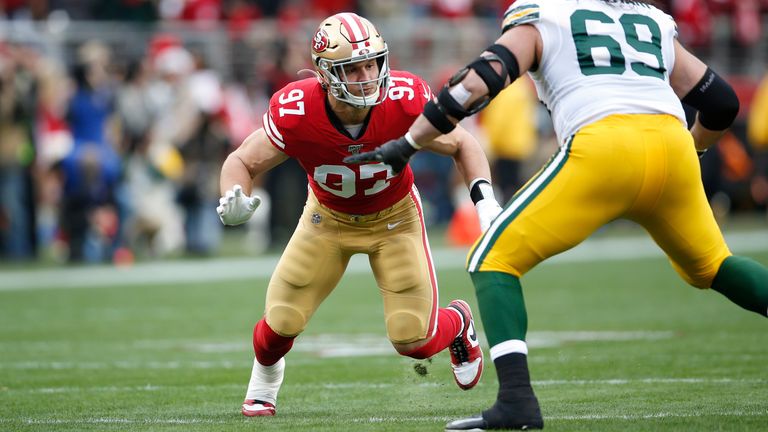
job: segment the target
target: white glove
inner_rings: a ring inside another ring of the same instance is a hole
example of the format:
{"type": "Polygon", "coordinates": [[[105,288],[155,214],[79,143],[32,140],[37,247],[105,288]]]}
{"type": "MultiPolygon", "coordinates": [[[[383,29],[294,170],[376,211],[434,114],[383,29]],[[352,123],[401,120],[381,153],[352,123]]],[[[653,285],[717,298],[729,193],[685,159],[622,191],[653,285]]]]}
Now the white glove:
{"type": "Polygon", "coordinates": [[[476,210],[479,218],[481,231],[484,232],[488,229],[495,218],[502,212],[502,208],[494,198],[486,198],[478,201],[475,205],[476,210]]]}
{"type": "Polygon", "coordinates": [[[224,196],[220,198],[219,205],[216,210],[223,224],[228,225],[238,225],[246,222],[261,203],[261,197],[254,195],[252,198],[244,194],[240,185],[234,185],[232,189],[226,192],[224,196]]]}

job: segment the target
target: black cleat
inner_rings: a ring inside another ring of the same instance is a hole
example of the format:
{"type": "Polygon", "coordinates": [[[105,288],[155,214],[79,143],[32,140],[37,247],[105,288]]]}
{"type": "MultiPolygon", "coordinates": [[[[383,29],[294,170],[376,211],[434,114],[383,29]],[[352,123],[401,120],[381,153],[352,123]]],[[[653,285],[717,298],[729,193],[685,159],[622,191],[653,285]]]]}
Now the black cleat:
{"type": "Polygon", "coordinates": [[[466,418],[452,421],[446,425],[445,430],[446,432],[457,431],[484,431],[489,430],[488,424],[480,414],[479,416],[471,417],[466,418]]]}
{"type": "Polygon", "coordinates": [[[489,409],[485,411],[480,415],[452,421],[446,425],[445,432],[458,431],[516,430],[526,430],[543,429],[543,419],[540,412],[538,401],[531,391],[531,395],[502,403],[498,401],[489,409]]]}

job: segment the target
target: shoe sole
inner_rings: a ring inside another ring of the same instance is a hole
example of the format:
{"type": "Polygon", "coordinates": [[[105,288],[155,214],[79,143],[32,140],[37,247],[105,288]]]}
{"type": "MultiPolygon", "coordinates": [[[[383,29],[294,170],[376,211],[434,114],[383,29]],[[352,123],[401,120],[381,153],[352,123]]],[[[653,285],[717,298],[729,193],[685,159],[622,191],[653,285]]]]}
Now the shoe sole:
{"type": "Polygon", "coordinates": [[[244,416],[249,417],[258,417],[271,416],[275,416],[275,411],[273,410],[268,410],[248,411],[244,409],[240,410],[244,416]]]}

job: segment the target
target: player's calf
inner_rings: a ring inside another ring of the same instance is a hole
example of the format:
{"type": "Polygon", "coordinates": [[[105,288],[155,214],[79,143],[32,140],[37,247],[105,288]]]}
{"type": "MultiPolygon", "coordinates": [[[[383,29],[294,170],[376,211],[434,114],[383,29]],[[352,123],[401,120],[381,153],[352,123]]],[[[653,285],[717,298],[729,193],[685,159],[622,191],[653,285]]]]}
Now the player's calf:
{"type": "Polygon", "coordinates": [[[763,316],[768,316],[768,268],[749,258],[738,256],[730,256],[723,261],[712,283],[712,288],[724,295],[736,304],[743,308],[757,313],[763,316]]]}

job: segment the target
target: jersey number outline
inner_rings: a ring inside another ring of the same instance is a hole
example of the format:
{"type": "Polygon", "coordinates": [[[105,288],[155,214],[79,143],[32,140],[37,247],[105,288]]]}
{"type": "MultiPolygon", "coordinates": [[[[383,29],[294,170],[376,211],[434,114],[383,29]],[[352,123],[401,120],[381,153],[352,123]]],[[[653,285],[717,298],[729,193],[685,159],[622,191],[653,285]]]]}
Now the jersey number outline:
{"type": "Polygon", "coordinates": [[[389,77],[390,81],[392,85],[388,90],[388,97],[392,100],[397,100],[407,96],[407,100],[413,100],[415,93],[413,89],[413,79],[405,77],[389,77]],[[399,82],[403,82],[408,85],[395,85],[399,82]]]}
{"type": "MultiPolygon", "coordinates": [[[[608,35],[588,34],[586,21],[596,21],[606,24],[615,24],[614,20],[603,12],[588,10],[576,10],[570,17],[572,36],[576,48],[579,65],[582,74],[590,76],[604,74],[622,75],[626,70],[626,60],[620,42],[608,35]],[[610,58],[609,65],[597,65],[592,52],[593,48],[607,48],[610,58]]],[[[651,18],[645,15],[635,14],[623,14],[619,19],[627,44],[638,52],[653,55],[658,62],[658,68],[641,61],[630,62],[630,68],[639,75],[664,79],[665,69],[661,47],[661,33],[659,25],[651,18]],[[651,35],[651,42],[641,40],[637,30],[637,26],[644,26],[651,35]]]]}
{"type": "Polygon", "coordinates": [[[279,116],[282,117],[286,115],[305,115],[305,108],[303,99],[304,97],[304,92],[300,89],[293,89],[287,93],[282,93],[278,99],[281,105],[283,105],[296,102],[296,108],[291,108],[279,107],[279,116]]]}
{"type": "MultiPolygon", "coordinates": [[[[318,185],[324,190],[337,196],[344,198],[350,198],[356,194],[356,174],[354,170],[344,165],[326,165],[317,166],[313,172],[313,178],[318,185]],[[340,181],[334,182],[329,181],[329,175],[338,176],[340,181]]],[[[382,163],[360,165],[360,179],[362,180],[375,178],[378,173],[386,172],[386,179],[377,179],[375,183],[370,187],[364,190],[364,196],[370,196],[376,194],[387,188],[392,183],[388,180],[393,178],[394,174],[390,166],[382,163]]]]}

